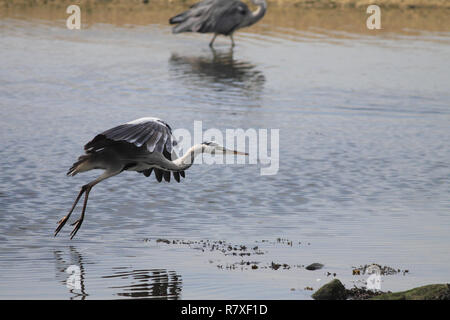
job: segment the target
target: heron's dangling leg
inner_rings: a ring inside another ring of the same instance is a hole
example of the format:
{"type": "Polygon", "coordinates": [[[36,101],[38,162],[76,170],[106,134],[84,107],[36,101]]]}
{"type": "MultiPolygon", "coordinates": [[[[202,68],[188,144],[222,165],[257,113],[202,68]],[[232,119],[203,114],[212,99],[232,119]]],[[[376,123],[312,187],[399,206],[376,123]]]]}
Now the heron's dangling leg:
{"type": "Polygon", "coordinates": [[[86,187],[85,196],[84,202],[82,210],[81,217],[73,223],[70,225],[75,225],[75,227],[70,234],[71,239],[73,238],[81,226],[82,222],[83,222],[86,209],[88,200],[89,193],[93,187],[89,184],[82,187],[86,187]]]}
{"type": "Polygon", "coordinates": [[[119,167],[106,171],[96,179],[85,185],[81,189],[69,213],[58,222],[59,224],[55,231],[55,237],[65,224],[69,218],[83,193],[86,193],[83,207],[80,219],[71,225],[76,225],[74,229],[70,235],[72,240],[75,235],[80,227],[83,221],[88,199],[89,192],[91,191],[92,187],[101,181],[110,177],[116,175],[121,172],[122,168],[123,167],[119,167]]]}
{"type": "Polygon", "coordinates": [[[213,44],[217,36],[217,34],[214,34],[213,38],[212,39],[209,44],[209,45],[212,49],[213,45],[213,44]]]}
{"type": "Polygon", "coordinates": [[[81,189],[71,209],[68,214],[61,219],[58,223],[58,226],[55,231],[54,236],[56,236],[63,227],[68,220],[70,216],[74,210],[83,193],[86,191],[86,185],[81,188],[81,189]]]}
{"type": "Polygon", "coordinates": [[[230,37],[232,42],[232,46],[230,47],[234,48],[235,46],[234,37],[233,39],[233,34],[231,34],[230,37]]]}

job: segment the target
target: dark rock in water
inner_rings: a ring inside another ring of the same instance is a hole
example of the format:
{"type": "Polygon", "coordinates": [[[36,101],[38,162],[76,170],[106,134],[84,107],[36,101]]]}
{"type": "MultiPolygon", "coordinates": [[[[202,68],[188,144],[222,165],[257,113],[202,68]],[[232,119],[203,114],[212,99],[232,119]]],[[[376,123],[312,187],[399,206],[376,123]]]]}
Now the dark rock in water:
{"type": "Polygon", "coordinates": [[[338,279],[334,279],[317,290],[312,296],[315,300],[346,300],[347,296],[347,291],[344,286],[338,279]]]}
{"type": "Polygon", "coordinates": [[[313,263],[309,265],[305,268],[308,270],[317,270],[322,269],[324,265],[319,263],[313,263]]]}
{"type": "Polygon", "coordinates": [[[168,240],[166,239],[157,239],[156,241],[157,243],[162,242],[168,244],[172,243],[168,240]]]}
{"type": "Polygon", "coordinates": [[[450,284],[433,284],[419,287],[409,290],[401,292],[387,293],[375,296],[369,299],[374,300],[450,300],[450,284]]]}

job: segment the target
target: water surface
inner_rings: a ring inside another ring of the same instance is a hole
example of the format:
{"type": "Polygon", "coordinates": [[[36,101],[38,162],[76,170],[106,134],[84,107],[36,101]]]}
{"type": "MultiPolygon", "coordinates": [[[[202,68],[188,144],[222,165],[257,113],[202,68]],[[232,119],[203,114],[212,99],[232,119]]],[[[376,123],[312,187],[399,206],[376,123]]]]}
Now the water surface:
{"type": "Polygon", "coordinates": [[[305,290],[308,285],[316,289],[331,278],[326,272],[335,273],[348,287],[363,282],[366,276],[352,276],[352,267],[374,262],[406,270],[410,273],[383,277],[383,290],[401,290],[424,284],[449,282],[450,216],[450,149],[447,144],[450,138],[450,38],[447,29],[430,28],[375,33],[278,24],[284,16],[268,16],[268,21],[237,34],[235,50],[229,50],[229,39],[219,38],[214,52],[208,48],[209,35],[173,35],[163,19],[151,23],[121,24],[96,20],[79,31],[66,30],[64,19],[12,13],[0,18],[0,202],[0,298],[79,299],[165,298],[176,299],[309,299],[313,291],[305,290]],[[161,183],[129,171],[101,183],[91,193],[86,219],[74,240],[69,241],[69,225],[54,239],[55,223],[67,213],[81,185],[95,178],[98,171],[67,178],[65,172],[82,152],[82,146],[96,134],[108,128],[144,116],[160,117],[173,127],[193,130],[194,120],[203,120],[203,129],[252,128],[280,129],[280,168],[277,175],[261,177],[259,165],[192,166],[182,183],[161,183]],[[202,245],[206,240],[246,246],[250,256],[231,255],[202,245]],[[79,288],[67,286],[69,266],[76,266],[79,288]],[[326,265],[322,270],[308,271],[303,267],[316,261],[326,265]],[[291,268],[270,269],[271,262],[288,264],[291,268]],[[238,263],[242,261],[258,265],[258,270],[238,263]],[[171,243],[157,242],[158,238],[170,239],[171,243]],[[255,254],[255,245],[264,253],[255,254]]]}

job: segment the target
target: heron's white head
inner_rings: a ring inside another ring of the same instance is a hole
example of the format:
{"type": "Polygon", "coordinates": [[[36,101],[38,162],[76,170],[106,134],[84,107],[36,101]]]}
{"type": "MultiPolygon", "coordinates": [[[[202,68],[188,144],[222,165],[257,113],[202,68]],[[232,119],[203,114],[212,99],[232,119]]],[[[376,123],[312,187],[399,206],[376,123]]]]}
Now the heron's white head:
{"type": "Polygon", "coordinates": [[[248,153],[246,153],[227,149],[214,142],[203,142],[202,145],[202,152],[205,153],[213,154],[213,155],[217,152],[224,154],[246,155],[248,155],[248,153]]]}

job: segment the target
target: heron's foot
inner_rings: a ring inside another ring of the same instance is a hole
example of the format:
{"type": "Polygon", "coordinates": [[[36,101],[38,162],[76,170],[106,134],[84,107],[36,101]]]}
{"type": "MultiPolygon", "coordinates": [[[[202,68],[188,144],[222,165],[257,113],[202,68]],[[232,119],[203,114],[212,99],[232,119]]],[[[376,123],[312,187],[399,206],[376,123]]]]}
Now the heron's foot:
{"type": "Polygon", "coordinates": [[[57,222],[58,225],[55,231],[54,235],[55,237],[64,226],[68,220],[69,219],[68,216],[64,216],[62,219],[57,222]]]}
{"type": "Polygon", "coordinates": [[[217,34],[214,34],[213,38],[212,39],[209,44],[210,48],[213,48],[213,44],[217,36],[217,34]]]}
{"type": "Polygon", "coordinates": [[[233,35],[230,35],[231,43],[231,48],[234,48],[235,47],[235,43],[234,40],[233,35]]]}
{"type": "Polygon", "coordinates": [[[76,234],[80,227],[81,227],[83,220],[81,217],[80,219],[79,219],[70,225],[73,225],[71,226],[75,225],[75,226],[71,233],[70,234],[70,239],[72,239],[76,234]]]}

